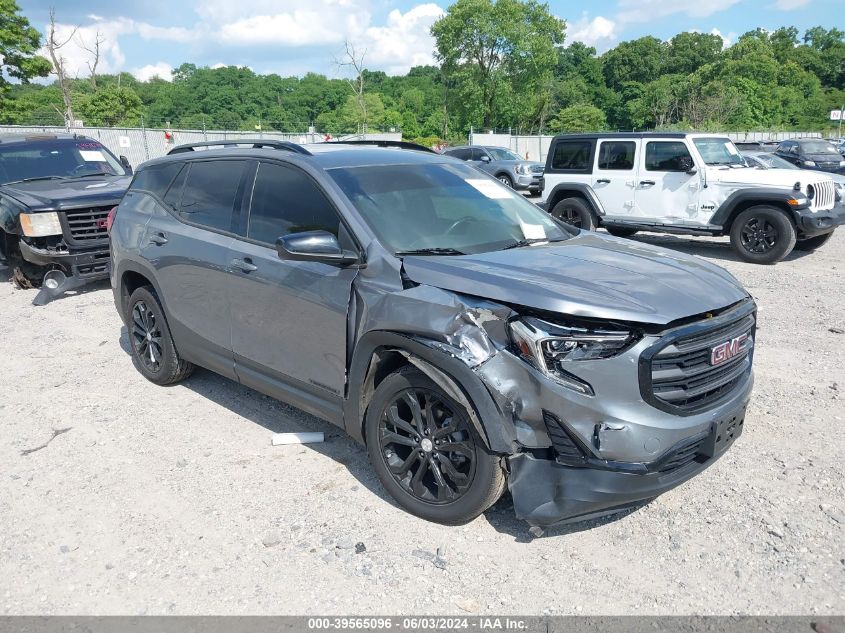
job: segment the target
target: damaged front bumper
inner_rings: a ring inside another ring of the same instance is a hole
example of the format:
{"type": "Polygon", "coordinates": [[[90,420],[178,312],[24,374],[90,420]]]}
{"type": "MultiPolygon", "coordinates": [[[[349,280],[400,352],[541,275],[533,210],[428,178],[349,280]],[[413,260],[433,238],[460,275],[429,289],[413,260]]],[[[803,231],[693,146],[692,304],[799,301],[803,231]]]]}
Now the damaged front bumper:
{"type": "Polygon", "coordinates": [[[110,252],[108,247],[81,251],[65,251],[47,248],[40,248],[21,240],[19,246],[23,259],[35,265],[48,268],[40,290],[33,300],[33,305],[39,306],[44,305],[66,292],[80,287],[92,282],[108,278],[109,274],[110,252]]]}
{"type": "Polygon", "coordinates": [[[512,495],[516,516],[533,526],[546,527],[559,523],[581,521],[614,513],[638,506],[682,484],[700,473],[721,457],[743,431],[746,404],[729,416],[713,422],[709,431],[684,441],[652,463],[603,462],[595,460],[579,466],[570,465],[554,459],[538,457],[531,453],[520,453],[508,458],[510,473],[508,484],[512,495]]]}

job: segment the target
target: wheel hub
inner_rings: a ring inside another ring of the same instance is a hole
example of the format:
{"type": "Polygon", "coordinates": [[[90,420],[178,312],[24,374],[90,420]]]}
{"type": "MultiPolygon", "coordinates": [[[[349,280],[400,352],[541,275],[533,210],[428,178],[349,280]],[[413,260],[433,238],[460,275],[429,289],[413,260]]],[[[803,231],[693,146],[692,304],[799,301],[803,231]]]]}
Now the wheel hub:
{"type": "Polygon", "coordinates": [[[420,443],[421,447],[425,452],[430,453],[433,449],[433,442],[428,438],[423,438],[420,443]]]}

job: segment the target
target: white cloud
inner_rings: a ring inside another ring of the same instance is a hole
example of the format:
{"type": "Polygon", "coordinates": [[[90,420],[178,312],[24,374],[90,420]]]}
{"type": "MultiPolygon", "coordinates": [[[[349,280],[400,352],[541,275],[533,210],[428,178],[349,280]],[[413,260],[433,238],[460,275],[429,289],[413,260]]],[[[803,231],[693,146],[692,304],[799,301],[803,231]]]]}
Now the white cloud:
{"type": "MultiPolygon", "coordinates": [[[[117,72],[123,68],[125,58],[120,48],[118,39],[120,35],[132,31],[132,21],[124,18],[106,21],[96,16],[89,16],[95,18],[91,24],[77,27],[60,23],[56,23],[55,39],[58,43],[67,42],[56,54],[63,60],[66,73],[71,77],[84,77],[90,73],[88,64],[93,62],[94,55],[88,49],[93,50],[98,36],[100,40],[100,55],[97,72],[101,74],[117,72]]],[[[39,53],[50,59],[48,50],[44,46],[39,53]]],[[[49,34],[49,25],[44,31],[49,34]]]]}
{"type": "Polygon", "coordinates": [[[732,31],[726,34],[721,33],[720,29],[714,28],[710,30],[710,34],[718,36],[722,39],[723,43],[723,48],[730,47],[734,41],[737,37],[737,33],[732,31]]]}
{"type": "Polygon", "coordinates": [[[804,7],[808,5],[811,0],[778,0],[773,4],[774,8],[784,11],[789,11],[804,7]]]}
{"type": "Polygon", "coordinates": [[[133,71],[132,74],[140,81],[146,81],[154,77],[157,77],[166,81],[172,81],[172,67],[165,62],[158,62],[160,63],[146,65],[133,71]]]}
{"type": "Polygon", "coordinates": [[[664,0],[619,0],[618,5],[620,10],[616,20],[621,23],[636,23],[647,22],[675,14],[682,13],[691,17],[707,17],[713,14],[727,9],[741,1],[739,0],[698,0],[694,2],[668,2],[664,0]]]}
{"type": "Polygon", "coordinates": [[[567,25],[567,39],[570,41],[577,41],[599,49],[606,48],[617,39],[617,26],[616,22],[602,16],[597,16],[591,20],[587,14],[583,13],[580,19],[567,25]]]}
{"type": "Polygon", "coordinates": [[[436,4],[429,3],[415,6],[404,14],[397,10],[391,11],[385,26],[373,26],[366,29],[363,43],[367,48],[367,60],[393,74],[405,73],[413,66],[434,64],[434,39],[430,34],[430,27],[444,15],[444,10],[436,4]]]}

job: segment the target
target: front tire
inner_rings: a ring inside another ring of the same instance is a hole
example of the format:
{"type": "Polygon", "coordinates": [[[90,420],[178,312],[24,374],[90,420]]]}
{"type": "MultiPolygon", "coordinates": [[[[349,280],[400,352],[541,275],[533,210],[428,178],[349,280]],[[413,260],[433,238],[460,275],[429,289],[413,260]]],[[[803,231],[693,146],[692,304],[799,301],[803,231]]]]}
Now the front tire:
{"type": "Polygon", "coordinates": [[[503,184],[509,188],[513,189],[514,186],[513,181],[507,174],[501,174],[495,177],[503,184]]]}
{"type": "Polygon", "coordinates": [[[833,231],[820,235],[805,239],[799,240],[796,242],[795,249],[797,250],[811,252],[825,245],[831,238],[833,234],[833,231]]]}
{"type": "Polygon", "coordinates": [[[732,246],[736,253],[746,262],[761,264],[773,264],[779,262],[792,251],[796,243],[797,233],[794,225],[784,212],[779,209],[768,206],[754,206],[740,213],[735,219],[731,227],[730,236],[732,246]]]}
{"type": "Polygon", "coordinates": [[[164,386],[177,383],[185,379],[193,373],[195,365],[180,358],[174,345],[168,325],[159,301],[153,289],[147,286],[136,289],[131,295],[128,303],[127,322],[133,364],[142,375],[153,383],[164,386]]]}
{"type": "Polygon", "coordinates": [[[587,230],[595,230],[596,226],[596,220],[591,210],[583,199],[575,197],[570,197],[562,200],[555,205],[551,211],[551,215],[557,219],[566,223],[576,228],[587,230]]]}
{"type": "Polygon", "coordinates": [[[376,390],[365,415],[365,434],[370,460],[384,487],[403,509],[423,519],[447,525],[461,525],[473,520],[495,503],[505,488],[505,475],[498,457],[488,452],[476,432],[465,408],[450,397],[434,382],[414,367],[404,367],[383,380],[376,390]]]}

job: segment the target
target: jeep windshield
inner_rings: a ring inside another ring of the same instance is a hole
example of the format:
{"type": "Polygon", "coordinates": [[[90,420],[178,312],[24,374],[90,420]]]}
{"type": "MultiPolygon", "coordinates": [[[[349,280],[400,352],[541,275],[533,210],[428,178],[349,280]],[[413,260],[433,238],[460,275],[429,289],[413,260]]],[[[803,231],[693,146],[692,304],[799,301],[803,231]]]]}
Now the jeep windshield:
{"type": "Polygon", "coordinates": [[[62,179],[99,175],[122,176],[127,174],[117,159],[101,143],[88,139],[33,139],[22,142],[17,142],[0,145],[0,184],[6,184],[33,180],[62,179]]]}
{"type": "Polygon", "coordinates": [[[444,255],[473,254],[567,239],[571,235],[547,214],[521,196],[468,165],[446,163],[442,164],[365,166],[327,170],[385,246],[395,254],[444,255]]]}
{"type": "Polygon", "coordinates": [[[747,167],[745,161],[738,150],[730,139],[722,137],[717,137],[713,138],[694,138],[693,142],[702,158],[707,165],[718,166],[732,166],[747,167]]]}

